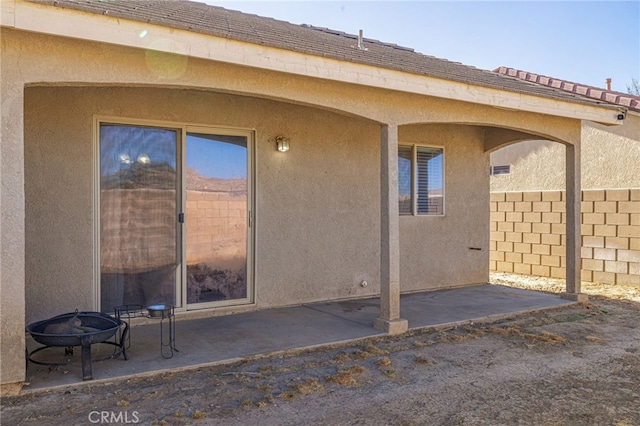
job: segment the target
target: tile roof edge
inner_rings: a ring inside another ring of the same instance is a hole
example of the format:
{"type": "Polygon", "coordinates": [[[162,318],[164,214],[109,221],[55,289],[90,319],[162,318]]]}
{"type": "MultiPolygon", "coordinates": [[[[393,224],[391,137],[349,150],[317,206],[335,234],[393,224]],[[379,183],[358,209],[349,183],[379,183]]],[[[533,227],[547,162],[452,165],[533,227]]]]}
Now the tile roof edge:
{"type": "Polygon", "coordinates": [[[582,96],[603,101],[607,103],[617,105],[632,110],[636,112],[640,112],[640,97],[625,93],[573,82],[561,79],[538,74],[505,66],[500,66],[492,71],[495,73],[546,86],[551,87],[582,96]]]}

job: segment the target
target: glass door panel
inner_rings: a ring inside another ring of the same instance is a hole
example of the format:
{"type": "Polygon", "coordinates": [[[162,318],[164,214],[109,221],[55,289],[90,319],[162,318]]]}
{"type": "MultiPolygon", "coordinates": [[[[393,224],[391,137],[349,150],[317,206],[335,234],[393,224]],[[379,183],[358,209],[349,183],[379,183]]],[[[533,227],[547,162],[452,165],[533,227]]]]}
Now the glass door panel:
{"type": "Polygon", "coordinates": [[[173,130],[123,125],[101,124],[99,141],[100,147],[100,285],[101,311],[112,312],[114,307],[129,304],[139,304],[145,306],[159,303],[176,305],[177,274],[176,270],[181,262],[178,247],[179,230],[177,220],[179,193],[178,147],[179,131],[173,130]]]}
{"type": "Polygon", "coordinates": [[[187,132],[186,140],[186,168],[185,173],[186,185],[186,294],[187,304],[201,306],[206,303],[230,301],[248,298],[247,276],[248,214],[248,137],[238,136],[187,132]]]}

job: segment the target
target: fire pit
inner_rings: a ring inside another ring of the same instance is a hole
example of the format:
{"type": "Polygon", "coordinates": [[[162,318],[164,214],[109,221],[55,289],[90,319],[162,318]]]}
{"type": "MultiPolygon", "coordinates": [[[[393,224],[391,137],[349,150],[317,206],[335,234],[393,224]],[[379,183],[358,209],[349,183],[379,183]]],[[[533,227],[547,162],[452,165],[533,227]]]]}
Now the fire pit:
{"type": "Polygon", "coordinates": [[[126,361],[127,357],[123,343],[129,330],[126,323],[124,330],[116,341],[106,341],[116,334],[124,323],[120,319],[98,312],[76,312],[64,314],[49,319],[29,324],[25,330],[32,336],[35,341],[45,346],[36,349],[28,354],[28,360],[37,364],[46,365],[63,365],[67,363],[56,363],[40,361],[33,359],[33,354],[52,347],[65,347],[65,355],[73,355],[73,347],[82,346],[81,356],[83,380],[92,380],[91,353],[91,345],[100,343],[109,344],[116,346],[112,354],[96,361],[115,358],[122,354],[126,361]]]}

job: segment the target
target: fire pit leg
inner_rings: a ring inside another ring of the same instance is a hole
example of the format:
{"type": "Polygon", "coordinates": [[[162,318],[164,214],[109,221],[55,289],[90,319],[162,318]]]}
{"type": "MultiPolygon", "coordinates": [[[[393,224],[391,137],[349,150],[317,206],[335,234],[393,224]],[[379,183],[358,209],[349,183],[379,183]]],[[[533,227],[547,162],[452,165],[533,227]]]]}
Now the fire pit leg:
{"type": "Polygon", "coordinates": [[[85,335],[81,335],[80,337],[82,349],[81,356],[83,380],[92,380],[91,349],[91,336],[85,335]]]}

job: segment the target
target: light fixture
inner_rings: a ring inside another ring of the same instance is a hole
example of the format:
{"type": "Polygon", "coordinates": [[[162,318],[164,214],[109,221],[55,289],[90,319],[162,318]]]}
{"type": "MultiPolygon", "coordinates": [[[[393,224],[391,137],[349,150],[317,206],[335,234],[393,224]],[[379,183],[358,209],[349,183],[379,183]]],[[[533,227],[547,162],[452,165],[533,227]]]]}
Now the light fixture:
{"type": "Polygon", "coordinates": [[[138,163],[143,164],[148,164],[150,163],[150,159],[148,155],[146,153],[142,153],[138,156],[137,161],[138,163]]]}
{"type": "Polygon", "coordinates": [[[281,152],[285,152],[289,151],[289,139],[286,138],[282,136],[278,136],[275,138],[276,142],[277,150],[281,152]]]}

